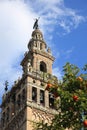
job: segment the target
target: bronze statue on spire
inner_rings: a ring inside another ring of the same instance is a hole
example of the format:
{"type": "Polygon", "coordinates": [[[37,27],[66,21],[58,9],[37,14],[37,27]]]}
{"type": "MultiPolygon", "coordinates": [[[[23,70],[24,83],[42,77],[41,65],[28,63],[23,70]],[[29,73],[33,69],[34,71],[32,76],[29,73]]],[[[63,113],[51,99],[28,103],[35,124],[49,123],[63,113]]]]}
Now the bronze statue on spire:
{"type": "Polygon", "coordinates": [[[39,28],[38,23],[38,21],[40,17],[38,18],[37,19],[36,17],[35,22],[33,26],[33,29],[38,29],[39,28]]]}

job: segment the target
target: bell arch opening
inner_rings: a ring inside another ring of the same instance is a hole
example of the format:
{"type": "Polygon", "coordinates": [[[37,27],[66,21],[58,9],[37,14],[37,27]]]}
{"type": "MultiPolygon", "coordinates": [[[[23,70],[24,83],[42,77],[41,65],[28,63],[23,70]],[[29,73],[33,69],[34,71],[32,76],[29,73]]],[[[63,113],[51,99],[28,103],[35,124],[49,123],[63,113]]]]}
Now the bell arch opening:
{"type": "Polygon", "coordinates": [[[47,67],[45,63],[46,62],[41,61],[40,64],[40,71],[45,72],[47,72],[47,67]]]}

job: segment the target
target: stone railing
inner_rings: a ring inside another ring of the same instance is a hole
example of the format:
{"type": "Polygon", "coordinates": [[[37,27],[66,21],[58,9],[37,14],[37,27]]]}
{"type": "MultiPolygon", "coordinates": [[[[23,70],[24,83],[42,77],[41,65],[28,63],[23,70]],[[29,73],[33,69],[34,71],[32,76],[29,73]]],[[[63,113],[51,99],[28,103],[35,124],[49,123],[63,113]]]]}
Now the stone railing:
{"type": "Polygon", "coordinates": [[[58,114],[60,112],[55,109],[49,108],[51,107],[48,108],[39,104],[32,102],[27,101],[27,106],[29,107],[38,109],[42,111],[47,112],[51,114],[58,114]]]}
{"type": "Polygon", "coordinates": [[[48,73],[47,73],[40,71],[34,71],[26,73],[30,76],[32,76],[39,79],[44,81],[45,82],[46,82],[50,81],[54,83],[55,82],[57,82],[57,77],[48,73]]]}

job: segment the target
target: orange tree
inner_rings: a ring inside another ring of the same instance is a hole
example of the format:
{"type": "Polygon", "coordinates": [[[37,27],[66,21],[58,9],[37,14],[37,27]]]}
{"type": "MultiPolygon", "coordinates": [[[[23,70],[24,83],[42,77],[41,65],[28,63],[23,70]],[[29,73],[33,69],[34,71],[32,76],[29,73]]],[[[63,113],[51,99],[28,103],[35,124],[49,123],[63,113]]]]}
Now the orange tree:
{"type": "MultiPolygon", "coordinates": [[[[84,70],[83,74],[78,67],[72,64],[68,63],[66,63],[66,64],[63,68],[64,75],[61,82],[56,85],[56,84],[54,85],[59,87],[56,87],[57,95],[58,93],[59,98],[56,98],[56,104],[58,107],[57,112],[58,110],[58,114],[55,115],[53,119],[51,124],[43,123],[38,123],[36,129],[39,130],[65,130],[67,127],[68,129],[71,128],[73,130],[80,130],[82,128],[87,129],[87,96],[87,75],[86,73],[87,69],[87,65],[85,65],[83,69],[84,70]],[[60,99],[60,103],[58,106],[59,101],[60,99]]],[[[47,90],[53,92],[54,94],[54,87],[50,84],[46,86],[49,88],[46,88],[47,90]]]]}

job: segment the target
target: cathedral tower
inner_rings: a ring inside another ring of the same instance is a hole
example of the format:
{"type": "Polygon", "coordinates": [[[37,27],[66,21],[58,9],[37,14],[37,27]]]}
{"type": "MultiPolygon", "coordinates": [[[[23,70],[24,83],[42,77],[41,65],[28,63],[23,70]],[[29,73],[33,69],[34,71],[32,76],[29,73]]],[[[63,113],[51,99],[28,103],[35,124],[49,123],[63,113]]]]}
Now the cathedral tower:
{"type": "Polygon", "coordinates": [[[14,82],[14,84],[12,87],[12,89],[3,95],[1,107],[2,108],[1,123],[1,130],[33,130],[34,128],[34,123],[42,120],[48,123],[50,123],[51,119],[52,119],[54,114],[57,112],[55,106],[54,101],[55,99],[53,95],[46,90],[45,89],[48,81],[50,80],[53,82],[57,82],[57,80],[56,76],[53,76],[52,73],[52,66],[54,59],[54,57],[52,56],[50,48],[48,48],[46,43],[44,40],[42,32],[39,30],[38,26],[38,21],[36,21],[37,23],[35,23],[33,32],[32,33],[31,38],[28,44],[28,52],[26,52],[22,61],[21,60],[21,65],[23,69],[23,73],[21,78],[14,82]]]}

